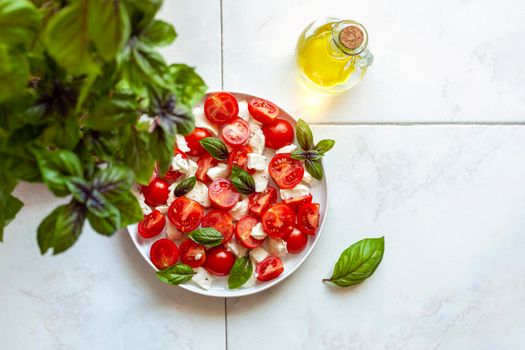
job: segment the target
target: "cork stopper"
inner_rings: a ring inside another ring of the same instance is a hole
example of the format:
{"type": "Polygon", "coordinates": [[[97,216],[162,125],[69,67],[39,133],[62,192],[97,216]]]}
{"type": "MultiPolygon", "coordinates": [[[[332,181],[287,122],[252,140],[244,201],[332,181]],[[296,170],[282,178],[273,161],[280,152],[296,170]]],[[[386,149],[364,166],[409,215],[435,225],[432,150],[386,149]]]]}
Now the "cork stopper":
{"type": "Polygon", "coordinates": [[[365,37],[363,32],[359,26],[351,25],[346,27],[340,32],[339,36],[339,40],[346,49],[355,50],[361,46],[363,42],[365,37]]]}

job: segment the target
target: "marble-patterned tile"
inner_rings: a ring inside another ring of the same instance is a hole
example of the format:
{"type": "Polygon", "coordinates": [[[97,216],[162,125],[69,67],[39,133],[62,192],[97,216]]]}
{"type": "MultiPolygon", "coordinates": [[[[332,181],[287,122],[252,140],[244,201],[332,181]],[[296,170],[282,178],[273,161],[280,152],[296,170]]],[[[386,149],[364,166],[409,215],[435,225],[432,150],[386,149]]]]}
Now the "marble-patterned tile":
{"type": "Polygon", "coordinates": [[[523,160],[525,145],[525,127],[328,127],[315,127],[316,137],[337,139],[336,147],[326,156],[325,166],[330,188],[330,210],[323,236],[313,253],[295,274],[278,286],[258,295],[228,301],[228,349],[364,349],[368,350],[383,349],[517,349],[525,347],[525,337],[522,326],[525,322],[525,266],[522,262],[525,239],[523,232],[525,225],[525,164],[523,160]],[[371,278],[360,285],[349,288],[329,287],[320,280],[330,276],[334,264],[342,250],[360,238],[385,235],[385,256],[379,268],[371,278]]]}
{"type": "Polygon", "coordinates": [[[492,1],[446,0],[428,2],[413,0],[390,1],[302,0],[269,0],[261,4],[250,1],[224,0],[224,73],[225,87],[231,90],[251,93],[271,99],[293,114],[311,121],[349,122],[436,121],[525,121],[525,70],[522,63],[525,57],[525,23],[522,19],[525,4],[511,0],[492,1]],[[304,27],[315,19],[330,16],[354,19],[363,23],[369,32],[371,49],[375,57],[375,62],[359,86],[348,93],[337,97],[318,95],[300,88],[295,76],[294,55],[296,41],[304,27]]]}

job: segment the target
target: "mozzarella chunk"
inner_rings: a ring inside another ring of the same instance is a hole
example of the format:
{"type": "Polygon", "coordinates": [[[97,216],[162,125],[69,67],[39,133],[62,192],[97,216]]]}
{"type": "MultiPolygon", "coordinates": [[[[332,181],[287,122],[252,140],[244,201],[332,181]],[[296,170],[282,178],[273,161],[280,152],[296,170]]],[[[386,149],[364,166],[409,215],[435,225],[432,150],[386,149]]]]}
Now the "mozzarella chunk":
{"type": "Polygon", "coordinates": [[[302,182],[308,184],[312,184],[315,180],[309,172],[305,170],[304,173],[302,180],[302,182]]]}
{"type": "Polygon", "coordinates": [[[233,253],[236,257],[240,258],[246,256],[247,252],[247,249],[235,241],[233,240],[232,240],[226,244],[227,249],[233,253]]]}
{"type": "Polygon", "coordinates": [[[216,126],[209,122],[204,113],[203,106],[194,107],[193,112],[195,119],[195,126],[197,127],[201,127],[210,130],[214,135],[218,135],[218,129],[216,126]]]}
{"type": "Polygon", "coordinates": [[[260,130],[261,130],[261,126],[262,124],[257,121],[253,120],[250,120],[248,124],[249,124],[250,130],[252,134],[257,131],[260,130]]]}
{"type": "Polygon", "coordinates": [[[132,194],[136,197],[138,201],[143,213],[146,215],[150,214],[152,211],[151,207],[148,206],[145,202],[145,198],[143,194],[142,192],[141,194],[140,187],[138,186],[133,186],[131,189],[132,194]]]}
{"type": "Polygon", "coordinates": [[[256,282],[255,269],[254,267],[252,273],[252,274],[248,280],[248,281],[244,282],[246,283],[242,285],[241,288],[249,288],[254,286],[256,282]]]}
{"type": "Polygon", "coordinates": [[[251,146],[254,153],[261,154],[263,153],[265,146],[265,137],[261,129],[257,130],[255,130],[249,138],[248,143],[249,146],[251,146]]]}
{"type": "Polygon", "coordinates": [[[249,202],[248,198],[244,198],[237,202],[233,208],[229,210],[229,214],[233,217],[234,220],[239,220],[243,217],[247,215],[248,211],[248,206],[249,202]]]}
{"type": "Polygon", "coordinates": [[[262,192],[265,190],[268,185],[269,178],[269,174],[267,168],[263,169],[265,170],[255,172],[252,176],[254,180],[255,184],[255,191],[258,192],[262,192]]]}
{"type": "Polygon", "coordinates": [[[297,197],[304,196],[309,194],[309,188],[305,185],[301,184],[297,184],[294,188],[290,189],[280,189],[280,195],[283,200],[289,199],[297,197]]]}
{"type": "Polygon", "coordinates": [[[177,240],[181,239],[183,236],[183,234],[179,231],[176,228],[169,220],[167,220],[166,227],[166,232],[167,238],[174,241],[177,240]]]}
{"type": "Polygon", "coordinates": [[[195,201],[201,204],[203,207],[207,208],[211,206],[210,200],[208,194],[208,187],[203,183],[197,180],[194,187],[190,192],[185,195],[186,197],[195,201]]]}
{"type": "Polygon", "coordinates": [[[197,273],[192,277],[192,281],[196,283],[197,285],[206,290],[210,290],[212,286],[214,279],[207,271],[207,270],[202,267],[198,267],[193,270],[197,273]]]}
{"type": "Polygon", "coordinates": [[[248,121],[250,120],[250,116],[248,108],[248,103],[245,101],[239,101],[238,104],[239,111],[237,116],[246,121],[248,121]]]}
{"type": "Polygon", "coordinates": [[[166,205],[170,206],[172,202],[176,199],[174,192],[174,191],[176,187],[180,182],[181,181],[175,181],[177,182],[172,183],[168,188],[170,192],[169,193],[167,200],[166,205]]]}
{"type": "Polygon", "coordinates": [[[187,174],[189,170],[189,161],[186,159],[180,154],[176,154],[172,159],[171,166],[172,170],[179,171],[184,174],[187,174]]]}
{"type": "Polygon", "coordinates": [[[290,145],[285,146],[276,150],[276,154],[285,153],[290,153],[296,150],[297,148],[298,147],[294,144],[290,144],[290,145]]]}
{"type": "Polygon", "coordinates": [[[228,166],[223,163],[221,163],[216,166],[209,169],[207,172],[208,177],[212,180],[215,180],[221,178],[226,178],[229,174],[230,171],[228,166]]]}
{"type": "Polygon", "coordinates": [[[161,205],[154,208],[163,214],[167,214],[169,207],[169,205],[161,205]]]}
{"type": "Polygon", "coordinates": [[[287,252],[288,254],[286,241],[280,238],[274,238],[270,237],[268,242],[269,248],[270,253],[274,256],[281,257],[287,254],[287,252]]]}
{"type": "Polygon", "coordinates": [[[261,240],[265,238],[266,238],[267,234],[264,231],[262,225],[263,224],[259,222],[253,227],[250,234],[254,239],[261,240]]]}
{"type": "Polygon", "coordinates": [[[176,136],[176,140],[177,148],[181,151],[185,153],[190,151],[190,148],[189,148],[187,143],[186,140],[183,135],[177,134],[176,136]]]}
{"type": "Polygon", "coordinates": [[[197,163],[190,159],[189,161],[188,159],[188,172],[186,173],[187,177],[195,176],[196,173],[198,169],[198,165],[197,163]]]}
{"type": "Polygon", "coordinates": [[[250,257],[254,263],[254,264],[258,264],[264,260],[265,258],[269,256],[268,252],[264,249],[262,247],[258,247],[253,249],[252,249],[249,254],[250,257]]]}
{"type": "Polygon", "coordinates": [[[248,160],[247,161],[247,167],[251,169],[259,170],[263,170],[266,168],[267,164],[267,157],[263,155],[255,153],[248,153],[247,156],[248,160]]]}

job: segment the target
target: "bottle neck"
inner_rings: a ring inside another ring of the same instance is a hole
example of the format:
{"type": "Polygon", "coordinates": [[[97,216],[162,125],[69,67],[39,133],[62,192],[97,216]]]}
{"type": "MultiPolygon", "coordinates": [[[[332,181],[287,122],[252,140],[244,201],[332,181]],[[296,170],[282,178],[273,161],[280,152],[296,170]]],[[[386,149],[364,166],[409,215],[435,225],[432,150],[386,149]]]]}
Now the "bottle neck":
{"type": "Polygon", "coordinates": [[[342,20],[332,25],[332,37],[329,46],[329,50],[332,55],[337,58],[341,58],[358,55],[364,51],[367,47],[368,41],[368,34],[365,28],[360,23],[350,20],[342,20]]]}

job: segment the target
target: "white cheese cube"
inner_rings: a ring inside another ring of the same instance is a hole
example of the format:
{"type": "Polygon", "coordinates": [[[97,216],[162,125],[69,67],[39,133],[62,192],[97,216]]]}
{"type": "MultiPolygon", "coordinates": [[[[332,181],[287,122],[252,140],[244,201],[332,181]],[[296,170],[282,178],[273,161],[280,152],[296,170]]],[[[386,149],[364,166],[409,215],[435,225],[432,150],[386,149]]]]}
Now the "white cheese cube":
{"type": "Polygon", "coordinates": [[[250,120],[248,124],[249,124],[251,134],[255,133],[256,131],[261,130],[261,128],[262,124],[257,121],[253,120],[250,120]]]}
{"type": "Polygon", "coordinates": [[[298,147],[294,144],[289,144],[291,145],[288,145],[278,149],[275,153],[277,154],[284,153],[290,153],[296,150],[297,148],[298,147]]]}
{"type": "Polygon", "coordinates": [[[248,207],[249,201],[246,197],[237,202],[233,208],[229,210],[229,214],[233,217],[233,219],[238,221],[239,220],[243,217],[247,215],[248,211],[248,207]]]}
{"type": "Polygon", "coordinates": [[[176,136],[176,140],[177,148],[181,151],[185,153],[190,151],[190,149],[183,135],[177,134],[176,136]]]}
{"type": "Polygon", "coordinates": [[[235,256],[240,258],[246,256],[247,252],[247,249],[235,241],[233,240],[232,240],[226,244],[227,249],[232,252],[235,256]]]}
{"type": "Polygon", "coordinates": [[[254,239],[261,240],[265,238],[266,238],[267,234],[264,231],[262,225],[263,224],[259,222],[253,227],[250,234],[254,239]]]}
{"type": "Polygon", "coordinates": [[[152,211],[151,207],[145,203],[145,198],[143,194],[141,193],[140,192],[139,199],[139,204],[142,210],[142,212],[146,215],[150,214],[152,211]]]}
{"type": "Polygon", "coordinates": [[[208,187],[203,183],[197,180],[194,187],[190,192],[185,195],[186,197],[195,201],[199,203],[204,207],[207,208],[211,206],[210,200],[208,194],[208,187]]]}
{"type": "Polygon", "coordinates": [[[188,160],[184,158],[181,154],[176,154],[172,159],[171,166],[172,170],[177,171],[179,171],[184,174],[187,174],[189,170],[189,164],[188,160]]]}
{"type": "Polygon", "coordinates": [[[274,256],[281,257],[287,254],[287,252],[288,254],[286,241],[280,238],[276,238],[270,237],[268,243],[270,253],[274,256]]]}
{"type": "Polygon", "coordinates": [[[186,174],[187,177],[195,176],[196,173],[198,169],[198,165],[197,163],[190,159],[188,161],[188,170],[186,174]]]}
{"type": "Polygon", "coordinates": [[[262,154],[264,150],[265,146],[265,137],[262,131],[260,129],[253,132],[248,141],[248,145],[252,147],[253,152],[258,154],[262,154]]]}
{"type": "Polygon", "coordinates": [[[205,268],[201,267],[198,267],[193,270],[197,273],[192,277],[192,281],[196,283],[197,285],[206,290],[210,290],[212,286],[214,279],[208,272],[205,268]]]}
{"type": "Polygon", "coordinates": [[[309,172],[305,170],[304,173],[302,180],[302,182],[307,184],[311,184],[315,181],[316,181],[309,172]]]}
{"type": "Polygon", "coordinates": [[[264,260],[265,258],[269,256],[268,252],[263,248],[262,247],[258,247],[253,249],[252,249],[249,254],[249,255],[252,260],[254,264],[258,264],[264,260]]]}
{"type": "Polygon", "coordinates": [[[247,167],[251,169],[259,170],[263,170],[266,168],[267,164],[267,157],[263,155],[255,153],[248,153],[247,156],[247,167]]]}
{"type": "Polygon", "coordinates": [[[239,111],[237,116],[246,121],[249,121],[250,117],[249,111],[248,108],[248,103],[245,101],[239,101],[238,104],[239,111]]]}
{"type": "Polygon", "coordinates": [[[213,124],[209,122],[204,113],[203,107],[202,106],[198,106],[193,109],[193,113],[195,118],[195,126],[197,127],[201,127],[210,130],[215,136],[218,135],[218,127],[213,124]]]}
{"type": "Polygon", "coordinates": [[[253,269],[252,274],[246,283],[241,286],[241,288],[250,288],[254,286],[256,282],[255,270],[255,266],[253,266],[253,269]]]}
{"type": "Polygon", "coordinates": [[[294,198],[307,195],[309,194],[309,188],[305,185],[301,184],[297,184],[294,188],[290,189],[280,189],[280,195],[283,200],[294,198]]]}
{"type": "Polygon", "coordinates": [[[169,220],[167,220],[166,227],[166,232],[167,238],[174,241],[177,240],[181,239],[183,236],[183,234],[179,231],[176,228],[169,220]]]}
{"type": "Polygon", "coordinates": [[[255,184],[255,191],[258,192],[263,192],[266,188],[268,186],[269,176],[268,170],[266,167],[264,170],[255,172],[252,176],[254,180],[255,184]]]}
{"type": "Polygon", "coordinates": [[[167,214],[169,207],[169,205],[161,205],[156,207],[154,208],[163,214],[167,214]]]}
{"type": "Polygon", "coordinates": [[[216,166],[209,169],[207,172],[208,177],[212,180],[215,180],[221,178],[225,178],[229,175],[230,171],[228,165],[224,164],[225,163],[221,163],[216,166]]]}
{"type": "Polygon", "coordinates": [[[177,181],[173,183],[168,187],[169,191],[170,191],[168,197],[166,204],[169,207],[176,198],[174,192],[174,191],[176,187],[180,182],[181,181],[177,181]]]}

